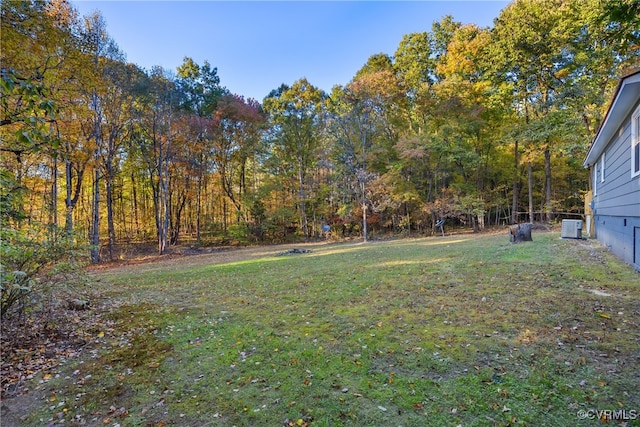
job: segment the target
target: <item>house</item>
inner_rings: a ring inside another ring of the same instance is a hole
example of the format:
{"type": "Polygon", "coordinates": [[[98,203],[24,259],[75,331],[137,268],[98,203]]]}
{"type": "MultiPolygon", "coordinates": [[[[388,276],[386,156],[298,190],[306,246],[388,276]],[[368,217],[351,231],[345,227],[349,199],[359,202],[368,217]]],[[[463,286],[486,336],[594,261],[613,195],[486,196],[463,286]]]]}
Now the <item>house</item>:
{"type": "Polygon", "coordinates": [[[583,163],[584,167],[591,170],[592,209],[594,233],[596,238],[618,256],[640,271],[640,69],[621,78],[608,110],[583,163]]]}

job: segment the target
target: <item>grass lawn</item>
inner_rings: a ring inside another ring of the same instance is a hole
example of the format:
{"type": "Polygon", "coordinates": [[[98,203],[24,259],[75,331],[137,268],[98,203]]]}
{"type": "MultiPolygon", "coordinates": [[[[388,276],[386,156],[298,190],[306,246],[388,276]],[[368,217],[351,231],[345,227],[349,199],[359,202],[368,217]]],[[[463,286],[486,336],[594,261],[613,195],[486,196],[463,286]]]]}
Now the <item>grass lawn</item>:
{"type": "Polygon", "coordinates": [[[534,242],[511,245],[507,235],[467,235],[360,243],[301,245],[309,253],[277,256],[282,247],[256,248],[239,252],[240,256],[212,254],[103,270],[94,273],[101,298],[93,313],[102,317],[102,328],[86,330],[92,342],[80,357],[39,378],[37,387],[43,397],[24,425],[74,424],[136,426],[341,426],[473,426],[500,425],[559,426],[600,425],[598,409],[629,420],[612,424],[640,425],[640,275],[592,241],[561,240],[558,233],[533,233],[534,242]]]}

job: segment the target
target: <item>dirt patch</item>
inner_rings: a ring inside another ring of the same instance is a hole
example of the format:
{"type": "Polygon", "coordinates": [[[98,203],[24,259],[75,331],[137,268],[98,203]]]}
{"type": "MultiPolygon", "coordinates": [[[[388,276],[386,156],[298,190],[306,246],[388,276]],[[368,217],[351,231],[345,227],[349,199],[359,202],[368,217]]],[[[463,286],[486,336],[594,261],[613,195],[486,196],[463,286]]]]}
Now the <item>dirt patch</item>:
{"type": "Polygon", "coordinates": [[[3,398],[0,404],[0,417],[3,426],[18,426],[22,425],[27,417],[41,406],[45,395],[45,391],[36,391],[29,393],[23,393],[22,395],[9,399],[3,398]]]}

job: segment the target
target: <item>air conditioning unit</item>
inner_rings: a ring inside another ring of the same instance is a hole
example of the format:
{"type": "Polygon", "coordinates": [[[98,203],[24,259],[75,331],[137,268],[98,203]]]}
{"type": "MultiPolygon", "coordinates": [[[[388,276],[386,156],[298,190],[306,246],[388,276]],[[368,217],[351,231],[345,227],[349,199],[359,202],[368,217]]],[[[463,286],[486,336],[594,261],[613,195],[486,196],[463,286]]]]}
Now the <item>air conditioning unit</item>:
{"type": "Polygon", "coordinates": [[[562,224],[561,235],[562,238],[567,238],[582,239],[582,224],[583,224],[582,220],[562,220],[562,224]]]}

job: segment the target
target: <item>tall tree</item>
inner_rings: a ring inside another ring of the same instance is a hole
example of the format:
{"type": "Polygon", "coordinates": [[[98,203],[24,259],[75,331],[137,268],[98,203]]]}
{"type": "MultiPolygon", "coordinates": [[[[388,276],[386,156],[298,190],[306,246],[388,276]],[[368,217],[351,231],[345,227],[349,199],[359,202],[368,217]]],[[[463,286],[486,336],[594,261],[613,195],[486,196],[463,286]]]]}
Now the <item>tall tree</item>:
{"type": "Polygon", "coordinates": [[[263,101],[265,111],[269,114],[273,125],[277,127],[277,136],[274,143],[282,147],[282,153],[290,158],[295,168],[295,172],[298,188],[298,200],[300,212],[300,225],[302,233],[306,240],[309,235],[308,220],[306,207],[307,197],[306,189],[307,185],[308,171],[316,163],[319,144],[323,106],[326,94],[303,78],[295,82],[291,87],[283,85],[277,90],[272,91],[263,101]]]}
{"type": "Polygon", "coordinates": [[[132,135],[132,140],[144,161],[147,171],[147,177],[152,190],[153,206],[159,255],[167,252],[169,242],[171,209],[170,174],[172,165],[175,155],[173,143],[175,136],[175,122],[177,118],[177,104],[179,96],[173,75],[160,67],[154,67],[151,73],[148,85],[147,96],[141,100],[138,113],[140,117],[132,135]]]}
{"type": "MultiPolygon", "coordinates": [[[[547,220],[551,219],[554,208],[552,166],[555,157],[561,161],[563,153],[578,157],[583,153],[593,132],[601,121],[603,112],[598,107],[604,104],[606,91],[612,87],[625,66],[638,63],[638,53],[629,42],[638,38],[638,30],[623,23],[607,18],[612,12],[611,4],[597,1],[573,2],[565,0],[519,0],[510,4],[500,15],[492,32],[492,48],[496,75],[511,85],[513,92],[513,105],[521,120],[517,130],[518,139],[524,143],[525,160],[529,169],[540,156],[544,167],[543,209],[547,220]]],[[[530,218],[534,207],[530,202],[530,218]]],[[[533,188],[533,183],[529,180],[529,187],[533,188]]]]}
{"type": "Polygon", "coordinates": [[[135,65],[109,59],[104,66],[103,77],[108,92],[102,94],[102,112],[104,120],[100,130],[103,137],[103,146],[101,150],[100,165],[104,172],[105,190],[105,199],[107,214],[108,251],[109,259],[113,260],[116,241],[116,235],[114,215],[114,187],[119,171],[119,166],[124,155],[125,140],[134,120],[133,107],[139,82],[147,77],[135,65]]]}
{"type": "MultiPolygon", "coordinates": [[[[561,88],[561,83],[557,78],[558,73],[567,67],[570,59],[566,54],[566,48],[575,34],[566,31],[566,23],[572,18],[568,1],[560,0],[517,0],[505,8],[497,20],[493,33],[493,41],[492,46],[498,75],[512,84],[514,96],[514,105],[520,113],[523,123],[524,134],[528,136],[525,142],[529,145],[527,162],[529,168],[537,152],[543,154],[545,166],[545,209],[547,220],[552,219],[551,182],[551,155],[552,143],[549,134],[530,132],[536,121],[545,121],[554,107],[558,105],[558,93],[561,88]]],[[[531,178],[528,187],[532,187],[531,178]]]]}
{"type": "Polygon", "coordinates": [[[395,157],[393,147],[397,139],[397,121],[401,115],[399,111],[404,99],[404,92],[390,62],[383,62],[384,67],[371,65],[380,63],[374,55],[357,74],[353,81],[344,88],[336,87],[332,93],[329,105],[331,114],[332,132],[336,141],[339,167],[354,186],[353,190],[359,200],[357,204],[362,215],[362,229],[364,242],[368,240],[368,212],[370,208],[369,184],[385,171],[387,166],[395,157]]]}
{"type": "Polygon", "coordinates": [[[93,262],[100,262],[101,190],[102,179],[105,172],[99,166],[105,154],[108,158],[110,150],[108,138],[105,134],[105,109],[109,107],[107,100],[107,96],[112,87],[107,77],[110,67],[116,62],[124,60],[124,56],[112,38],[108,34],[104,18],[97,12],[92,15],[85,17],[82,38],[82,51],[89,61],[89,65],[85,70],[85,92],[90,110],[92,114],[89,138],[94,144],[94,169],[92,186],[93,190],[91,230],[90,232],[91,258],[93,262]]]}
{"type": "Polygon", "coordinates": [[[2,91],[0,95],[0,132],[0,152],[12,157],[11,163],[3,164],[15,176],[18,186],[22,185],[27,158],[33,153],[45,150],[56,143],[51,132],[55,114],[57,109],[51,92],[52,76],[64,59],[57,50],[57,44],[63,36],[62,30],[58,27],[45,2],[33,1],[6,1],[1,4],[1,59],[2,65],[1,76],[2,91]]]}
{"type": "Polygon", "coordinates": [[[456,186],[467,206],[462,208],[469,216],[475,230],[484,228],[485,207],[488,197],[486,185],[489,180],[489,168],[492,157],[498,148],[499,129],[505,113],[499,91],[492,88],[491,82],[486,78],[489,59],[490,32],[471,24],[460,26],[452,36],[446,52],[438,61],[437,71],[442,80],[435,84],[435,89],[440,106],[437,116],[440,123],[439,131],[449,133],[449,137],[453,144],[448,151],[448,157],[453,160],[464,183],[458,182],[456,186]]]}
{"type": "Polygon", "coordinates": [[[214,135],[211,128],[214,120],[214,114],[217,109],[219,101],[228,91],[220,85],[220,79],[217,73],[217,68],[211,66],[208,61],[204,61],[203,65],[198,65],[191,57],[184,57],[182,65],[177,68],[177,82],[181,95],[178,105],[190,117],[188,126],[191,133],[191,140],[186,143],[186,150],[189,157],[188,162],[194,173],[194,178],[196,182],[196,233],[198,242],[200,241],[201,229],[202,194],[205,182],[207,170],[211,161],[212,150],[211,146],[214,135]]]}
{"type": "Polygon", "coordinates": [[[253,100],[245,101],[242,97],[235,95],[227,95],[220,100],[218,108],[214,116],[214,124],[213,155],[215,164],[220,177],[222,188],[225,194],[233,204],[240,220],[249,221],[246,200],[247,187],[246,180],[247,161],[255,155],[261,135],[261,127],[264,120],[260,106],[253,100]]]}

